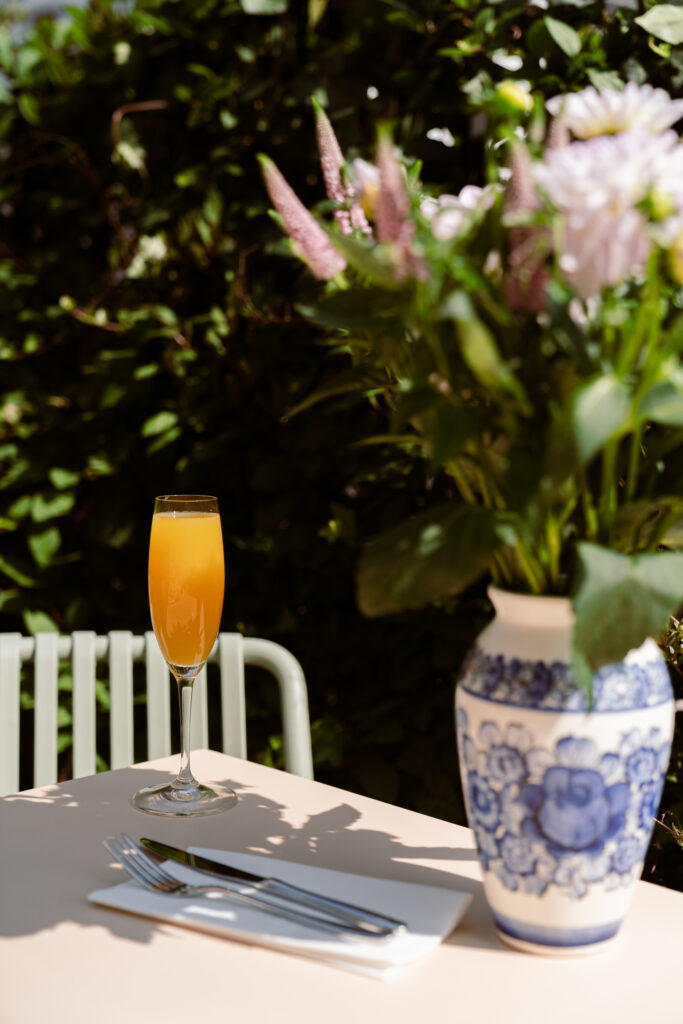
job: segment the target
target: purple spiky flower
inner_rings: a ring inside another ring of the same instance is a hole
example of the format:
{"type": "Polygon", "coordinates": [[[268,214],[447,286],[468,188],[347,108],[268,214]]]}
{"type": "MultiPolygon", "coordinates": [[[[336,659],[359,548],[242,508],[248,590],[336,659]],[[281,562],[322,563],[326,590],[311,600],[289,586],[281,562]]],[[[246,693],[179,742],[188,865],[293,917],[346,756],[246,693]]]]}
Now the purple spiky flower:
{"type": "MultiPolygon", "coordinates": [[[[344,158],[331,122],[318,102],[313,100],[315,114],[317,143],[320,156],[322,171],[328,198],[341,204],[354,199],[354,188],[343,185],[342,170],[344,166],[344,158]]],[[[350,234],[353,228],[358,228],[366,233],[370,232],[369,224],[359,203],[355,201],[351,203],[350,210],[342,209],[335,210],[335,217],[343,234],[350,234]]]]}
{"type": "Polygon", "coordinates": [[[261,153],[258,157],[267,192],[298,252],[307,263],[317,280],[330,280],[346,268],[346,261],[334,247],[324,230],[302,203],[272,160],[261,153]]]}
{"type": "Polygon", "coordinates": [[[378,240],[382,244],[389,244],[393,243],[403,245],[412,237],[414,226],[409,219],[410,206],[402,169],[396,155],[392,141],[386,131],[381,131],[379,135],[376,163],[379,173],[379,194],[377,200],[375,216],[378,240]]]}
{"type": "Polygon", "coordinates": [[[410,201],[402,168],[397,158],[391,138],[385,130],[380,129],[377,151],[376,164],[379,174],[379,190],[375,210],[375,223],[378,241],[393,247],[396,277],[400,280],[410,273],[420,278],[424,278],[427,272],[422,259],[413,251],[412,242],[416,226],[410,217],[410,201]]]}
{"type": "MultiPolygon", "coordinates": [[[[511,308],[538,313],[544,308],[547,274],[543,266],[547,249],[547,238],[543,229],[535,226],[516,225],[509,228],[508,271],[505,284],[506,298],[511,308]]],[[[539,208],[539,199],[532,174],[530,157],[525,145],[514,143],[511,152],[511,175],[506,188],[504,206],[506,215],[531,213],[539,208]]]]}
{"type": "Polygon", "coordinates": [[[545,149],[558,149],[563,148],[569,145],[571,141],[571,137],[569,129],[563,117],[559,115],[552,118],[548,127],[545,142],[545,149]]]}

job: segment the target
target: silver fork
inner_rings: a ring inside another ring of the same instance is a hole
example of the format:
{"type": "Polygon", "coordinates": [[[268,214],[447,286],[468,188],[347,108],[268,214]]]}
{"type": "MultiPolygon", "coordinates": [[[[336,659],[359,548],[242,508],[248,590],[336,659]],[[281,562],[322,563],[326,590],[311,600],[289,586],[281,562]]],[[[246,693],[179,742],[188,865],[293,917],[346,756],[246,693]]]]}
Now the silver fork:
{"type": "Polygon", "coordinates": [[[371,931],[361,927],[330,920],[291,907],[287,908],[261,895],[253,895],[241,889],[234,888],[227,882],[220,885],[197,885],[184,883],[175,878],[150,857],[148,853],[126,834],[122,833],[117,836],[103,840],[103,844],[112,856],[128,873],[131,877],[147,890],[166,895],[185,897],[222,897],[251,906],[275,916],[291,920],[303,925],[333,932],[338,935],[361,938],[387,939],[395,933],[394,929],[377,930],[375,925],[371,931]]]}

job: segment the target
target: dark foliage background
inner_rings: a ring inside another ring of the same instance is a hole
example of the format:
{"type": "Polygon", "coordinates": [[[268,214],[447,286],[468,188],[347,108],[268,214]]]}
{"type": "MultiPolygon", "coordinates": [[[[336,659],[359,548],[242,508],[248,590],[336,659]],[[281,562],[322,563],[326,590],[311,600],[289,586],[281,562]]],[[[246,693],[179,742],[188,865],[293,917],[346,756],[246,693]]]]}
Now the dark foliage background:
{"type": "MultiPolygon", "coordinates": [[[[464,821],[452,722],[453,675],[488,613],[484,594],[477,590],[449,606],[385,620],[365,621],[354,606],[353,567],[361,541],[440,495],[441,482],[423,465],[393,451],[353,445],[373,431],[373,407],[344,398],[284,422],[286,411],[335,372],[321,336],[295,314],[310,285],[270,219],[254,154],[267,151],[309,205],[323,198],[310,103],[312,94],[328,109],[346,153],[370,157],[378,118],[391,118],[405,151],[425,161],[424,178],[453,192],[480,175],[482,159],[476,116],[506,78],[523,78],[546,94],[622,78],[647,79],[674,92],[682,82],[683,48],[655,38],[632,21],[639,13],[592,4],[552,4],[549,14],[521,2],[350,0],[143,0],[139,4],[94,1],[88,9],[25,25],[6,10],[0,28],[0,627],[4,631],[147,629],[146,550],[153,497],[162,492],[209,491],[220,498],[228,566],[228,590],[222,627],[281,641],[301,659],[308,680],[317,778],[455,821],[464,821]],[[425,137],[433,127],[448,127],[455,141],[451,148],[425,137]]],[[[274,693],[260,680],[250,691],[250,754],[268,763],[282,763],[274,693]]],[[[671,884],[681,850],[664,830],[648,866],[649,876],[671,884]]],[[[70,680],[64,676],[60,693],[64,760],[69,758],[70,680]]],[[[664,802],[671,808],[682,796],[675,764],[664,802]]],[[[30,716],[29,682],[21,700],[30,716]]]]}

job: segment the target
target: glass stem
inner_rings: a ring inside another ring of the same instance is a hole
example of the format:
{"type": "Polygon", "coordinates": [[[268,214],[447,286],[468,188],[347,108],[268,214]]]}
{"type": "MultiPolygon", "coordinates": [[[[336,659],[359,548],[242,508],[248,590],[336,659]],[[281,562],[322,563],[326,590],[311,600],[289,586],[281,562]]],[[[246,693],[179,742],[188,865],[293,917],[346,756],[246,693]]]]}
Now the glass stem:
{"type": "Polygon", "coordinates": [[[180,768],[174,783],[174,788],[187,789],[197,787],[197,781],[192,774],[190,763],[190,728],[194,677],[177,676],[179,704],[181,743],[180,762],[180,768]]]}

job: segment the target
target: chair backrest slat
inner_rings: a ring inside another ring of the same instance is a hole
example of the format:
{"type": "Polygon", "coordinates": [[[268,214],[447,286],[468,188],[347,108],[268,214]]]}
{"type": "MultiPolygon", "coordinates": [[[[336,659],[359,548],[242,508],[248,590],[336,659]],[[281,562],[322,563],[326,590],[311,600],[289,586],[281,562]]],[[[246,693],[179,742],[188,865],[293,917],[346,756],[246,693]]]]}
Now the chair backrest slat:
{"type": "Polygon", "coordinates": [[[145,636],[145,652],[147,699],[147,755],[150,760],[171,754],[170,708],[170,674],[153,631],[146,631],[145,636]]]}
{"type": "Polygon", "coordinates": [[[73,720],[73,777],[77,778],[95,773],[96,767],[96,696],[95,689],[96,667],[96,637],[93,631],[76,631],[72,638],[73,720]]]}
{"type": "Polygon", "coordinates": [[[17,791],[19,787],[20,691],[20,633],[0,634],[0,739],[0,793],[17,791]]]}
{"type": "Polygon", "coordinates": [[[219,659],[221,678],[221,707],[222,741],[224,752],[236,757],[247,758],[246,717],[246,707],[243,650],[243,637],[236,633],[224,633],[219,636],[219,659]]]}
{"type": "Polygon", "coordinates": [[[133,680],[132,635],[130,631],[113,631],[109,634],[109,664],[111,709],[110,714],[110,759],[112,770],[132,764],[134,760],[133,737],[133,680]]]}
{"type": "Polygon", "coordinates": [[[57,725],[58,703],[57,691],[58,677],[58,651],[57,647],[58,635],[54,633],[39,633],[35,639],[35,663],[34,691],[35,701],[34,724],[34,786],[39,787],[57,782],[57,746],[58,732],[57,725]]]}
{"type": "Polygon", "coordinates": [[[311,746],[298,742],[303,730],[310,731],[307,691],[304,675],[300,663],[288,650],[269,640],[258,638],[243,638],[244,662],[260,666],[272,672],[276,677],[280,688],[285,752],[285,758],[289,771],[306,778],[313,778],[313,767],[311,746]]]}
{"type": "MultiPolygon", "coordinates": [[[[71,778],[91,774],[97,770],[97,663],[108,660],[110,707],[110,768],[124,767],[135,762],[133,661],[145,662],[147,691],[147,758],[154,759],[171,753],[171,702],[177,700],[176,689],[152,631],[138,637],[127,631],[113,631],[104,637],[84,630],[65,637],[50,632],[31,637],[0,633],[0,795],[17,790],[20,784],[21,663],[33,661],[35,686],[33,787],[57,782],[58,760],[58,665],[72,659],[73,755],[71,778]]],[[[222,747],[225,753],[247,758],[245,682],[244,664],[257,665],[273,673],[279,685],[285,738],[285,769],[308,778],[314,778],[306,686],[302,668],[290,652],[270,641],[222,633],[208,660],[220,668],[222,747]]],[[[207,673],[203,668],[194,685],[191,736],[191,748],[209,747],[207,673]]]]}
{"type": "Polygon", "coordinates": [[[193,685],[193,692],[190,728],[190,739],[191,749],[204,749],[209,747],[208,732],[207,667],[205,664],[198,674],[193,685]]]}

